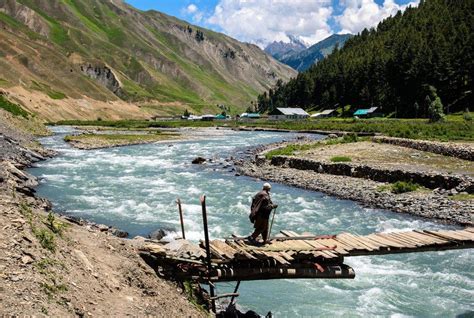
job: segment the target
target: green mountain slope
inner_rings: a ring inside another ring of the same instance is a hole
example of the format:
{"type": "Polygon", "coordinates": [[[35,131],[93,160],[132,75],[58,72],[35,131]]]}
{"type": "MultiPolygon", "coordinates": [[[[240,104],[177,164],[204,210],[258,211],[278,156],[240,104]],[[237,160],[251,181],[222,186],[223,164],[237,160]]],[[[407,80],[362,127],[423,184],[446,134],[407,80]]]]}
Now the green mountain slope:
{"type": "MultiPolygon", "coordinates": [[[[223,104],[235,110],[245,109],[249,102],[279,79],[287,80],[296,73],[263,53],[257,46],[240,42],[224,35],[194,26],[156,11],[140,11],[118,0],[2,0],[0,4],[0,87],[13,87],[19,85],[32,92],[43,92],[53,100],[80,99],[85,96],[97,101],[125,101],[138,104],[152,113],[155,105],[166,105],[176,108],[177,113],[188,107],[193,112],[216,111],[216,104],[223,104]]],[[[77,112],[70,117],[81,117],[77,112]]]]}
{"type": "Polygon", "coordinates": [[[399,117],[427,117],[429,113],[428,106],[440,96],[445,112],[461,111],[473,107],[474,42],[474,25],[473,21],[474,1],[432,0],[420,1],[418,8],[407,8],[403,14],[399,12],[394,16],[383,21],[375,29],[365,30],[358,35],[348,40],[343,48],[336,51],[307,71],[299,74],[297,78],[259,97],[259,103],[262,110],[277,106],[298,105],[307,108],[333,108],[337,103],[341,106],[351,105],[353,109],[360,108],[378,107],[386,114],[393,114],[399,117]]]}

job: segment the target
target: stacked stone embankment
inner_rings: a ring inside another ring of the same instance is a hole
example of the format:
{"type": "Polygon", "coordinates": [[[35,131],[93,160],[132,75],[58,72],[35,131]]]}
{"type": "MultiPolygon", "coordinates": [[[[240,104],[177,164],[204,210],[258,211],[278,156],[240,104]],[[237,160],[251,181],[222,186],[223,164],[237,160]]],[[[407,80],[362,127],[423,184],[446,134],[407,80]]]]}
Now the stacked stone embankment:
{"type": "Polygon", "coordinates": [[[468,145],[456,143],[448,143],[432,141],[407,139],[391,137],[381,136],[375,136],[372,141],[378,142],[401,146],[434,153],[458,158],[471,161],[474,161],[474,147],[468,145]]]}
{"type": "Polygon", "coordinates": [[[453,175],[436,172],[412,171],[369,166],[360,164],[348,163],[330,163],[309,159],[284,156],[274,156],[271,160],[271,164],[275,166],[281,166],[303,170],[310,170],[320,173],[369,179],[374,181],[391,183],[399,181],[410,181],[431,189],[441,188],[442,189],[454,189],[458,192],[474,193],[474,179],[468,176],[462,175],[453,175]]]}

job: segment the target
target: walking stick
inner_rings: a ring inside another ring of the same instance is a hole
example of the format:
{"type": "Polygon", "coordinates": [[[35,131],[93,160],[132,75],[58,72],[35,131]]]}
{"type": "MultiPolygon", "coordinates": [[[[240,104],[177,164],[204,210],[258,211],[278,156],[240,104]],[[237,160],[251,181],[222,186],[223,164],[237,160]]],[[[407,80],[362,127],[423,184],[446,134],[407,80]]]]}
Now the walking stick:
{"type": "Polygon", "coordinates": [[[271,223],[268,234],[267,240],[268,241],[264,243],[267,243],[268,242],[270,237],[273,224],[276,212],[276,209],[278,208],[274,208],[273,211],[273,215],[271,223]]]}

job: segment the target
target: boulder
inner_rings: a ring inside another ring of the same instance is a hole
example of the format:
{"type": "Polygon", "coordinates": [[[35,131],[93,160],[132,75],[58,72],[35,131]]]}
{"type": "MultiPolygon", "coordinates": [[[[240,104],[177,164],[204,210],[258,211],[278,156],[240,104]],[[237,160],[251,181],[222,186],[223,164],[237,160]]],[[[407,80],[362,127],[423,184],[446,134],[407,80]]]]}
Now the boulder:
{"type": "Polygon", "coordinates": [[[192,164],[203,164],[206,160],[205,158],[201,157],[197,157],[192,160],[192,164]]]}

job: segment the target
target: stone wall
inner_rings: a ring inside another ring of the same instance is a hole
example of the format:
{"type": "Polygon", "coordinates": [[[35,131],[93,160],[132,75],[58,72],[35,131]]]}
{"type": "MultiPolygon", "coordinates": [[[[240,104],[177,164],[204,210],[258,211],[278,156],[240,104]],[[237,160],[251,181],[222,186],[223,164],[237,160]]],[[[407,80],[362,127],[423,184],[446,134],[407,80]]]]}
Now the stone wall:
{"type": "Polygon", "coordinates": [[[441,188],[444,189],[454,189],[458,192],[463,192],[474,193],[474,179],[467,176],[422,172],[407,171],[395,169],[385,169],[362,165],[343,163],[332,163],[320,162],[315,160],[296,158],[284,156],[274,156],[271,161],[271,164],[277,166],[285,166],[301,170],[311,170],[321,173],[346,176],[369,179],[375,181],[392,183],[398,181],[411,181],[431,189],[441,188]]]}
{"type": "Polygon", "coordinates": [[[471,161],[474,161],[474,149],[466,145],[465,146],[458,144],[438,142],[433,141],[417,140],[389,137],[381,136],[377,136],[373,138],[373,142],[378,142],[396,145],[434,153],[449,156],[455,157],[471,161]]]}

